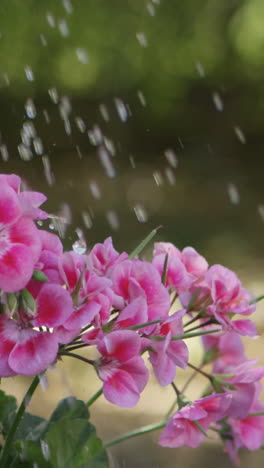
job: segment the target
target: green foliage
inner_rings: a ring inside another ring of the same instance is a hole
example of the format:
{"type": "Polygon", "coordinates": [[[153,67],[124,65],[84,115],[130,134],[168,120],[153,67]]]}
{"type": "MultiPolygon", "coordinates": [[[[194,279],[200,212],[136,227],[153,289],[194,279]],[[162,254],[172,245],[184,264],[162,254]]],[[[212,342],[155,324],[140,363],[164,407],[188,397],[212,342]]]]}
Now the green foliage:
{"type": "MultiPolygon", "coordinates": [[[[97,436],[94,426],[89,421],[89,412],[84,402],[73,397],[69,397],[61,400],[48,421],[40,417],[25,413],[16,432],[7,461],[7,466],[11,468],[32,468],[34,463],[40,468],[107,468],[108,464],[106,452],[101,441],[97,436]]],[[[2,432],[4,439],[10,427],[16,411],[16,398],[6,395],[1,390],[0,395],[0,419],[2,426],[2,432]]]]}

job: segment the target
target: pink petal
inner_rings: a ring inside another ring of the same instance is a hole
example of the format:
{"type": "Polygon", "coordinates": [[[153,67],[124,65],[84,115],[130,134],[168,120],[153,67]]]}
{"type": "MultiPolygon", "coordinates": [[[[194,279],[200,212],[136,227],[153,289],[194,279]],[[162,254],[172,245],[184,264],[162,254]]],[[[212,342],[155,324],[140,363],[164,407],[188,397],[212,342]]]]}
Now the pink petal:
{"type": "Polygon", "coordinates": [[[73,306],[72,299],[68,291],[61,286],[54,284],[49,284],[45,283],[42,288],[37,298],[37,315],[35,321],[35,326],[42,326],[55,327],[60,325],[64,323],[69,317],[73,310],[73,306]]]}
{"type": "Polygon", "coordinates": [[[136,384],[132,377],[126,372],[122,370],[117,370],[111,377],[104,382],[103,389],[104,395],[106,399],[112,403],[124,408],[130,408],[134,407],[137,403],[140,397],[138,389],[136,384]]]}
{"type": "MultiPolygon", "coordinates": [[[[16,221],[22,212],[20,204],[17,196],[13,189],[8,185],[4,183],[1,183],[0,188],[0,228],[8,225],[16,221]]],[[[1,249],[1,243],[0,245],[0,251],[1,249]]]]}

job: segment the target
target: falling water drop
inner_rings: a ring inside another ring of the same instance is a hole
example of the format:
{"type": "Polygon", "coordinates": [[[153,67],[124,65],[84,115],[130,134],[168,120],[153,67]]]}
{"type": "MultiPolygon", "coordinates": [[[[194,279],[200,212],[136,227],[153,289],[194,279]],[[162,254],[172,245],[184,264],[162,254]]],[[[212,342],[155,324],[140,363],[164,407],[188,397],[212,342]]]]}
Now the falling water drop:
{"type": "Polygon", "coordinates": [[[120,226],[120,223],[119,218],[116,212],[117,211],[112,210],[108,210],[106,213],[106,218],[109,224],[113,230],[118,230],[120,226]]]}
{"type": "Polygon", "coordinates": [[[234,131],[239,141],[243,144],[247,143],[246,142],[246,138],[244,133],[240,127],[238,126],[234,126],[234,131]]]}
{"type": "Polygon", "coordinates": [[[18,145],[18,149],[20,156],[22,160],[27,161],[31,160],[33,156],[31,149],[22,143],[18,145]]]}
{"type": "Polygon", "coordinates": [[[68,14],[71,14],[73,11],[73,7],[71,1],[72,0],[63,0],[63,6],[65,10],[68,14]]]}
{"type": "Polygon", "coordinates": [[[165,156],[169,164],[174,168],[176,168],[178,165],[178,159],[173,149],[166,149],[164,153],[165,156]]]}
{"type": "Polygon", "coordinates": [[[239,204],[240,200],[240,197],[239,192],[237,186],[233,183],[229,183],[227,187],[227,190],[230,202],[233,204],[239,204]]]}
{"type": "Polygon", "coordinates": [[[144,223],[147,222],[148,218],[148,216],[145,207],[141,204],[136,204],[134,207],[134,211],[138,220],[140,223],[144,223]]]}
{"type": "Polygon", "coordinates": [[[140,89],[137,93],[139,100],[143,107],[144,106],[145,108],[146,104],[146,100],[145,97],[140,89]]]}
{"type": "Polygon", "coordinates": [[[64,37],[70,36],[69,35],[69,29],[67,21],[63,18],[58,21],[58,27],[60,34],[64,37]]]}
{"type": "Polygon", "coordinates": [[[57,89],[55,87],[48,89],[48,93],[52,101],[56,104],[59,102],[59,98],[57,89]]]}
{"type": "Polygon", "coordinates": [[[217,111],[222,112],[224,108],[223,100],[218,92],[214,92],[212,95],[213,102],[217,111]]]}
{"type": "Polygon", "coordinates": [[[81,133],[84,133],[86,129],[86,127],[85,123],[82,118],[77,116],[76,118],[75,116],[75,122],[78,129],[81,133]]]}
{"type": "Polygon", "coordinates": [[[126,107],[123,101],[119,98],[115,98],[114,100],[117,111],[118,114],[120,119],[122,122],[126,122],[128,118],[128,112],[126,107]]]}
{"type": "Polygon", "coordinates": [[[76,54],[78,59],[80,63],[85,64],[87,64],[89,61],[89,56],[86,50],[87,49],[81,48],[77,48],[76,50],[76,54]]]}
{"type": "Polygon", "coordinates": [[[109,115],[108,110],[105,104],[100,104],[99,106],[99,110],[102,116],[105,121],[109,121],[109,115]]]}
{"type": "Polygon", "coordinates": [[[7,151],[7,146],[5,144],[1,144],[3,145],[0,145],[0,151],[2,159],[4,162],[8,161],[9,157],[8,150],[7,151]]]}
{"type": "Polygon", "coordinates": [[[47,46],[48,43],[46,38],[44,34],[42,33],[40,33],[40,39],[41,43],[43,46],[47,46]]]}
{"type": "Polygon", "coordinates": [[[92,195],[95,199],[100,199],[101,197],[101,191],[97,182],[96,181],[92,181],[89,183],[89,187],[92,195]]]}
{"type": "Polygon", "coordinates": [[[31,68],[32,67],[26,66],[24,69],[26,77],[28,81],[34,81],[34,74],[31,68]]]}
{"type": "Polygon", "coordinates": [[[144,32],[137,32],[136,35],[136,37],[138,41],[141,46],[146,48],[148,45],[148,41],[146,36],[144,32]]]}
{"type": "Polygon", "coordinates": [[[86,228],[91,229],[93,225],[93,222],[91,216],[88,212],[84,211],[82,214],[83,221],[86,228]]]}
{"type": "Polygon", "coordinates": [[[50,27],[54,28],[56,23],[55,24],[55,19],[53,15],[52,14],[48,12],[46,15],[46,18],[48,23],[50,27]]]}
{"type": "Polygon", "coordinates": [[[27,116],[31,119],[34,119],[36,117],[36,113],[37,114],[35,105],[32,99],[30,98],[26,100],[25,107],[25,108],[27,116]]]}
{"type": "Polygon", "coordinates": [[[34,138],[33,142],[33,146],[36,154],[38,155],[42,155],[43,153],[43,144],[41,138],[37,137],[38,138],[34,138]]]}
{"type": "Polygon", "coordinates": [[[41,450],[42,453],[45,460],[48,461],[50,458],[50,451],[49,446],[47,442],[43,440],[40,440],[41,450]]]}
{"type": "Polygon", "coordinates": [[[106,174],[109,178],[114,178],[116,174],[116,172],[112,162],[109,154],[106,149],[102,146],[98,148],[98,156],[100,161],[102,165],[105,170],[106,174]]]}

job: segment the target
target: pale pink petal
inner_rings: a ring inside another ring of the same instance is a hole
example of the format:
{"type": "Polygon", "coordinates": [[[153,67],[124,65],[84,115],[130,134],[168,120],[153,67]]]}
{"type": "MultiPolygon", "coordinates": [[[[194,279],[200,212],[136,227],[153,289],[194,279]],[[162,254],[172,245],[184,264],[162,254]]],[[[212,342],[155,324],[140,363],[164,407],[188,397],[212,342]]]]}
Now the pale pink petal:
{"type": "MultiPolygon", "coordinates": [[[[17,196],[13,189],[8,185],[4,183],[0,183],[0,228],[1,228],[15,222],[19,217],[22,213],[21,207],[17,196]]],[[[0,253],[1,251],[1,235],[0,237],[0,253]]]]}
{"type": "Polygon", "coordinates": [[[122,370],[117,370],[113,375],[104,382],[103,389],[104,395],[106,399],[112,403],[124,408],[131,408],[135,406],[139,400],[140,394],[137,386],[133,378],[126,372],[122,370]]]}
{"type": "Polygon", "coordinates": [[[35,321],[35,326],[42,326],[55,327],[64,324],[73,311],[73,306],[72,299],[68,291],[61,286],[55,284],[51,284],[45,283],[40,292],[37,298],[37,315],[35,321]]]}

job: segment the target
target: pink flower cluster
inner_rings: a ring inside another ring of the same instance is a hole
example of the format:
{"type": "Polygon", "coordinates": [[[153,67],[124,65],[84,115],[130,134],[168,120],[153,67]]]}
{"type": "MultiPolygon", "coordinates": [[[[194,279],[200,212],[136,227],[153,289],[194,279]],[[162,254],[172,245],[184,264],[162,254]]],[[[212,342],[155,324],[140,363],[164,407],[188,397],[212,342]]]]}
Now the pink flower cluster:
{"type": "Polygon", "coordinates": [[[110,237],[101,244],[96,244],[89,253],[80,255],[73,251],[65,252],[58,236],[37,227],[33,221],[49,217],[39,207],[47,198],[42,194],[21,189],[21,179],[15,175],[0,175],[0,377],[23,375],[33,376],[41,373],[65,355],[76,356],[75,350],[96,347],[99,357],[92,361],[82,355],[82,359],[93,365],[103,384],[103,392],[107,400],[122,407],[130,408],[136,405],[148,381],[150,367],[162,386],[173,385],[178,367],[185,369],[189,365],[188,340],[192,335],[202,335],[206,363],[212,366],[210,375],[200,370],[210,380],[206,396],[192,403],[186,401],[177,388],[179,409],[169,420],[159,440],[160,445],[171,447],[183,445],[197,448],[211,427],[221,438],[233,461],[238,462],[238,451],[242,446],[254,451],[264,443],[264,405],[259,401],[261,379],[264,375],[264,367],[252,367],[257,361],[247,361],[240,335],[252,337],[257,335],[254,323],[246,317],[255,310],[254,300],[233,272],[220,265],[209,266],[206,260],[190,246],[181,251],[170,243],[155,243],[152,262],[129,257],[126,253],[119,253],[114,248],[110,237]]]}

